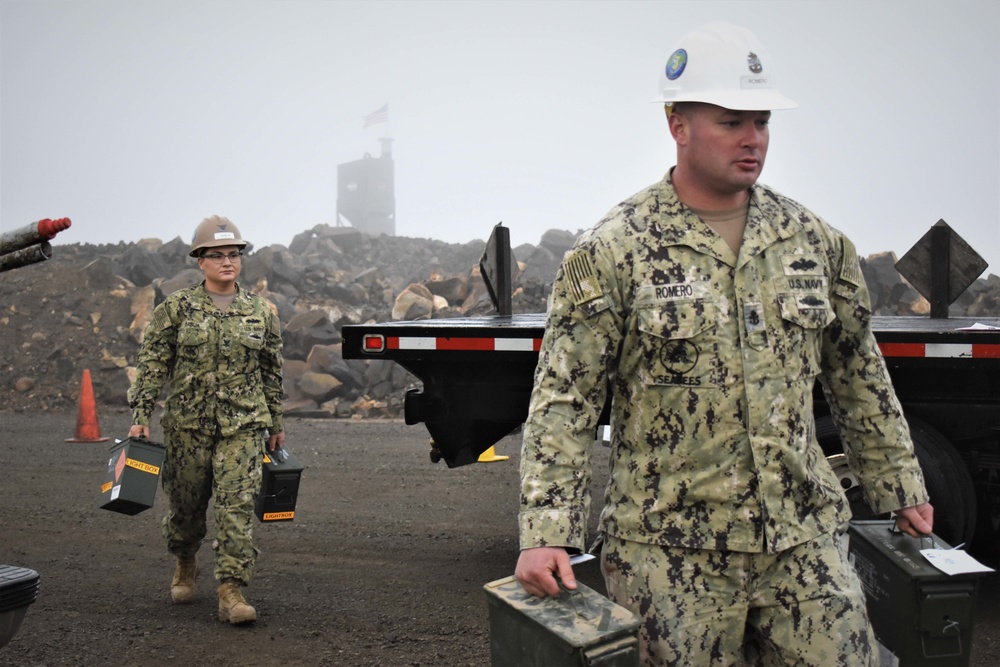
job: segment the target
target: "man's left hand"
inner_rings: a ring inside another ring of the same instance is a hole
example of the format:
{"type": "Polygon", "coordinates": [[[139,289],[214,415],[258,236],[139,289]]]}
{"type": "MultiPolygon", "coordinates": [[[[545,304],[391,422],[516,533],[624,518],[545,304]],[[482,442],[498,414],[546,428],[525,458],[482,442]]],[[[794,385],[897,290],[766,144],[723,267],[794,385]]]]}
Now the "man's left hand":
{"type": "Polygon", "coordinates": [[[901,531],[913,537],[919,537],[929,535],[933,532],[933,507],[928,503],[923,503],[916,506],[903,508],[894,512],[896,527],[901,531]]]}

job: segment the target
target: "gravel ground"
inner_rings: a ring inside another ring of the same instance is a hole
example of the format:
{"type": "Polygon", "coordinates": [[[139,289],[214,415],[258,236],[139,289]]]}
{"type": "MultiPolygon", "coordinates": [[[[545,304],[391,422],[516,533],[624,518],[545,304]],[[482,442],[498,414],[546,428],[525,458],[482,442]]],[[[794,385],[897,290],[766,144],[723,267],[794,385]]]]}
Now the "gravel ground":
{"type": "MultiPolygon", "coordinates": [[[[483,584],[512,574],[516,559],[517,439],[511,436],[497,445],[497,453],[511,456],[508,462],[475,465],[451,470],[428,462],[426,431],[396,421],[331,421],[290,419],[287,427],[288,445],[305,466],[294,522],[257,526],[258,571],[246,594],[261,619],[251,627],[230,627],[217,622],[214,581],[203,571],[195,604],[171,606],[168,589],[172,566],[158,532],[166,502],[159,491],[154,508],[132,517],[97,509],[108,443],[65,443],[74,434],[75,412],[0,412],[0,441],[4,442],[3,502],[0,506],[0,563],[30,568],[41,574],[38,602],[30,606],[19,633],[0,652],[0,664],[20,667],[201,665],[286,666],[365,665],[456,666],[489,664],[489,626],[483,584]]],[[[970,666],[1000,665],[1000,597],[996,573],[982,581],[970,666]]],[[[130,416],[119,411],[100,415],[103,435],[124,438],[130,416]]],[[[577,566],[581,582],[604,591],[595,562],[577,566]]],[[[211,552],[207,544],[200,553],[205,564],[211,552]]],[[[599,470],[607,455],[598,447],[599,470]]]]}

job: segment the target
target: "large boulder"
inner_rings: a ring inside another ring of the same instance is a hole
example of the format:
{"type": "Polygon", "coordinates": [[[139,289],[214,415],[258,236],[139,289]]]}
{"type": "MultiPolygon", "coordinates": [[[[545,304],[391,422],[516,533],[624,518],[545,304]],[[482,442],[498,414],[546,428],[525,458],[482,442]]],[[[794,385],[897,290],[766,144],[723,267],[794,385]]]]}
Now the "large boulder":
{"type": "Polygon", "coordinates": [[[297,400],[304,397],[299,388],[298,384],[302,376],[310,370],[309,364],[302,360],[294,359],[285,359],[283,364],[282,375],[284,395],[287,400],[297,400]]]}
{"type": "Polygon", "coordinates": [[[396,299],[392,311],[392,319],[397,320],[417,320],[430,318],[434,310],[433,301],[433,295],[427,287],[417,282],[409,285],[396,299]]]}
{"type": "Polygon", "coordinates": [[[132,297],[131,310],[133,317],[132,321],[129,326],[129,333],[135,341],[141,345],[144,338],[144,334],[150,320],[152,312],[155,307],[156,293],[156,288],[151,284],[138,289],[132,297]]]}
{"type": "Polygon", "coordinates": [[[157,303],[159,303],[169,295],[179,290],[195,286],[201,283],[204,279],[204,274],[199,268],[188,268],[182,270],[169,279],[163,280],[157,279],[152,282],[157,291],[157,303]]]}
{"type": "Polygon", "coordinates": [[[151,240],[147,240],[147,245],[139,247],[134,251],[123,256],[119,265],[119,274],[137,286],[145,286],[150,284],[158,278],[170,273],[169,264],[167,260],[157,252],[162,245],[156,246],[156,250],[149,250],[151,240]]]}
{"type": "Polygon", "coordinates": [[[550,229],[543,234],[540,241],[540,246],[546,248],[557,257],[561,258],[575,243],[576,237],[573,233],[565,230],[550,229]]]}
{"type": "Polygon", "coordinates": [[[362,374],[351,368],[343,358],[341,344],[334,345],[317,345],[312,348],[306,361],[310,371],[331,375],[349,388],[355,389],[363,387],[363,379],[362,374]]]}
{"type": "Polygon", "coordinates": [[[352,227],[334,227],[324,224],[320,224],[313,228],[316,238],[322,240],[328,240],[334,243],[340,248],[347,251],[357,248],[363,244],[364,238],[360,230],[352,227]]]}
{"type": "Polygon", "coordinates": [[[300,282],[301,274],[295,256],[287,249],[280,245],[272,244],[245,258],[241,274],[241,281],[255,282],[261,278],[266,278],[271,285],[278,285],[285,284],[296,285],[300,282]]]}
{"type": "Polygon", "coordinates": [[[432,295],[439,296],[445,299],[448,305],[458,305],[462,304],[468,295],[469,291],[468,277],[464,276],[446,276],[440,271],[432,274],[431,279],[424,284],[432,295]]]}
{"type": "Polygon", "coordinates": [[[340,333],[329,319],[325,311],[317,308],[295,315],[285,326],[283,337],[284,355],[288,358],[305,360],[314,345],[328,345],[340,342],[340,333]]]}
{"type": "Polygon", "coordinates": [[[321,403],[335,396],[340,388],[342,383],[333,376],[328,374],[312,372],[310,371],[303,374],[298,383],[298,388],[302,395],[315,401],[321,403]]]}

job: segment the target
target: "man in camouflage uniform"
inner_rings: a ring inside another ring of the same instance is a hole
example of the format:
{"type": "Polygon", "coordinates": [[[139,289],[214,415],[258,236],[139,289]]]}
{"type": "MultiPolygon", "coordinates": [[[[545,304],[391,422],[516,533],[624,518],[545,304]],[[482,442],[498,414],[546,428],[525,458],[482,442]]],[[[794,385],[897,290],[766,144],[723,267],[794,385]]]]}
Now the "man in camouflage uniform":
{"type": "Polygon", "coordinates": [[[200,285],[173,293],[155,309],[145,334],[129,399],[133,412],[132,437],[148,437],[151,417],[163,385],[168,384],[168,394],[162,419],[166,448],[161,480],[170,505],[162,527],[168,550],[177,560],[170,591],[174,604],[193,601],[197,568],[196,554],[207,531],[206,512],[210,498],[214,495],[215,541],[215,577],[219,582],[219,618],[234,625],[256,620],[256,610],[244,600],[241,590],[251,579],[256,553],[253,543],[253,510],[260,487],[265,440],[269,451],[284,445],[282,414],[282,367],[280,323],[264,300],[237,285],[244,242],[235,226],[225,218],[213,215],[198,225],[190,253],[206,276],[200,285]]]}
{"type": "Polygon", "coordinates": [[[860,584],[837,538],[851,516],[848,503],[817,442],[813,414],[813,381],[820,380],[868,502],[878,512],[896,512],[898,527],[913,535],[931,532],[932,513],[904,419],[871,330],[870,307],[856,252],[849,240],[798,203],[757,182],[767,150],[770,110],[796,106],[773,89],[766,55],[752,33],[729,24],[711,24],[684,37],[664,69],[661,88],[678,162],[663,180],[617,206],[566,254],[554,284],[523,444],[518,579],[530,594],[557,595],[557,575],[569,589],[576,586],[566,549],[583,550],[589,509],[590,447],[609,390],[612,398],[611,471],[601,518],[603,571],[611,599],[643,616],[641,652],[644,665],[772,664],[874,665],[878,658],[860,584]]]}

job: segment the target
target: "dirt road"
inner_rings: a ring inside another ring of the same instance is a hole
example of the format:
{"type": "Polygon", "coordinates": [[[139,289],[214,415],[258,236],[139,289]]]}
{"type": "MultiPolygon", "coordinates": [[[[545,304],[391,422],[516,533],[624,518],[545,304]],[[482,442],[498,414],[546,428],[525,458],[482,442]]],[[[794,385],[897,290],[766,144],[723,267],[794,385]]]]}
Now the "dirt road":
{"type": "MultiPolygon", "coordinates": [[[[39,594],[16,637],[0,651],[0,664],[20,667],[204,665],[284,666],[450,666],[489,665],[489,626],[482,584],[512,574],[516,558],[517,440],[511,437],[498,444],[497,453],[511,456],[508,462],[474,465],[452,470],[428,463],[426,431],[397,422],[288,420],[288,444],[305,467],[295,519],[292,523],[258,525],[258,573],[246,593],[261,617],[253,628],[232,628],[217,622],[213,580],[203,571],[196,604],[171,606],[168,589],[172,565],[162,545],[158,527],[165,505],[160,491],[153,509],[130,517],[96,508],[109,443],[64,443],[75,431],[75,413],[0,413],[0,441],[3,445],[0,563],[30,568],[41,574],[39,594]]],[[[1000,597],[995,574],[981,588],[971,666],[1000,665],[1000,597]]],[[[129,415],[101,412],[102,435],[124,438],[129,415]]],[[[595,562],[577,567],[580,580],[598,590],[604,590],[595,562]]],[[[206,563],[212,550],[206,544],[199,553],[206,563]]]]}

